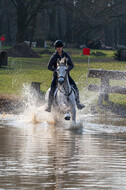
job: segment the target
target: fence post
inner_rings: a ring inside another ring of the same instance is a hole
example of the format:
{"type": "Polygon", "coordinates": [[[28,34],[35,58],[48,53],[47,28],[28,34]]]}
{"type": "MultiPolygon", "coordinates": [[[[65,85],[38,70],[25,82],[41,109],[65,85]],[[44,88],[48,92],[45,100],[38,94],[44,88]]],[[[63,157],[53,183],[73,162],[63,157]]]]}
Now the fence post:
{"type": "Polygon", "coordinates": [[[96,104],[101,105],[103,104],[103,98],[105,101],[109,101],[109,94],[108,96],[109,88],[109,77],[105,76],[106,77],[101,77],[101,82],[99,94],[98,101],[98,103],[96,104]]]}

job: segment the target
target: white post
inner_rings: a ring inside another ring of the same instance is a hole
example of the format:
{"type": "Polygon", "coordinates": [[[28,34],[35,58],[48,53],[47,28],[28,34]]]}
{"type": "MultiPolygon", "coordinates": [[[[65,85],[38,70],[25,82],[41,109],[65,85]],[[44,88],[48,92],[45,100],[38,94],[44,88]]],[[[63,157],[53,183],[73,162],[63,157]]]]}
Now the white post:
{"type": "Polygon", "coordinates": [[[45,40],[44,44],[44,48],[47,48],[47,42],[45,40]]]}
{"type": "Polygon", "coordinates": [[[88,86],[88,76],[89,70],[90,60],[90,56],[88,56],[88,61],[87,74],[87,88],[88,86]]]}

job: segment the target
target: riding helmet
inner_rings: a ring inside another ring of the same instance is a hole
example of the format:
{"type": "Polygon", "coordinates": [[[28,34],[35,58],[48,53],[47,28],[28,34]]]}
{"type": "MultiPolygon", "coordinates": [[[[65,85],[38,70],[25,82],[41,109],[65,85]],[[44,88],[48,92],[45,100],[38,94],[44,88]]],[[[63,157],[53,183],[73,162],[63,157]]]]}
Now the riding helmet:
{"type": "Polygon", "coordinates": [[[57,47],[63,47],[63,42],[60,40],[56,40],[54,44],[55,49],[57,47]]]}

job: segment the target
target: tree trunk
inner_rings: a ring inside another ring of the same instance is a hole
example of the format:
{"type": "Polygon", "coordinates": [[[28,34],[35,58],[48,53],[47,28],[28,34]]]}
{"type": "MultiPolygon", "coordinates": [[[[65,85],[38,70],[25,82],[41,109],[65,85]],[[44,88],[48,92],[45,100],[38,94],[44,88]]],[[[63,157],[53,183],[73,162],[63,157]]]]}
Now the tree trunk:
{"type": "Polygon", "coordinates": [[[36,13],[33,18],[32,33],[31,34],[30,47],[32,46],[33,36],[34,38],[35,25],[36,17],[36,13]]]}

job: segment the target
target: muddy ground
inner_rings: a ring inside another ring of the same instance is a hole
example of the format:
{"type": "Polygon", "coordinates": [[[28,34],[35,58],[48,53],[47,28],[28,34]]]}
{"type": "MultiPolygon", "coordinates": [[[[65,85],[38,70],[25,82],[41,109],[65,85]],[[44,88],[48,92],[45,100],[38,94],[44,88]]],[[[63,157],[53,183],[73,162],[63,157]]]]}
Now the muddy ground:
{"type": "Polygon", "coordinates": [[[40,58],[41,56],[31,48],[25,43],[23,42],[24,43],[17,44],[15,45],[11,48],[7,50],[6,50],[9,57],[19,57],[34,58],[40,58]]]}
{"type": "Polygon", "coordinates": [[[1,95],[0,96],[0,113],[7,113],[18,114],[23,108],[24,103],[23,102],[22,98],[18,95],[11,95],[3,94],[1,95]]]}

